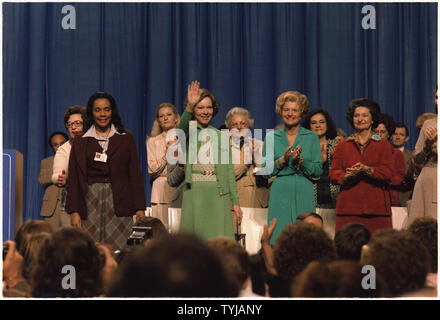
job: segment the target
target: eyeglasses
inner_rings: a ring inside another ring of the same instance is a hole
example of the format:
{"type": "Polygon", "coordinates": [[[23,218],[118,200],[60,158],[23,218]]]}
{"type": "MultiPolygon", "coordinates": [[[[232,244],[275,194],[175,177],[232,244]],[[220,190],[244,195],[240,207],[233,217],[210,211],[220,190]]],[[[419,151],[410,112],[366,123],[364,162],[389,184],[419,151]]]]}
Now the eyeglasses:
{"type": "Polygon", "coordinates": [[[80,120],[72,122],[66,124],[67,129],[68,128],[73,127],[73,126],[78,127],[83,125],[83,121],[78,121],[80,120]]]}
{"type": "Polygon", "coordinates": [[[235,122],[231,123],[231,128],[235,128],[239,126],[243,127],[247,127],[248,125],[248,123],[246,122],[235,122]]]}

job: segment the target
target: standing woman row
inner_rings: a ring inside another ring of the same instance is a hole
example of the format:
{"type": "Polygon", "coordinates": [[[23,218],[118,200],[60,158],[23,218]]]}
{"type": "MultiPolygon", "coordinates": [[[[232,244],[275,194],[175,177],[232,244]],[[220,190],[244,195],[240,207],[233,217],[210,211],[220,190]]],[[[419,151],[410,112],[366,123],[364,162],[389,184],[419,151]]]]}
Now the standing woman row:
{"type": "Polygon", "coordinates": [[[69,161],[69,173],[66,210],[71,216],[72,225],[84,228],[92,237],[96,241],[112,245],[114,249],[122,249],[125,245],[127,238],[130,234],[133,221],[132,216],[143,217],[146,204],[142,176],[135,143],[132,133],[125,129],[120,118],[115,100],[109,93],[97,92],[89,98],[87,106],[87,121],[85,125],[85,134],[73,140],[72,148],[69,161]]]}
{"type": "Polygon", "coordinates": [[[175,106],[169,103],[161,103],[156,110],[156,118],[152,126],[151,136],[146,139],[146,144],[148,163],[148,172],[150,176],[150,182],[152,186],[151,195],[152,216],[160,219],[164,225],[168,228],[168,209],[171,205],[172,199],[175,189],[167,184],[167,161],[166,152],[172,141],[165,141],[168,131],[175,128],[179,125],[180,117],[175,106]]]}
{"type": "Polygon", "coordinates": [[[315,212],[316,206],[313,184],[308,177],[318,177],[322,175],[321,151],[318,136],[313,132],[302,127],[300,123],[309,111],[309,103],[306,96],[296,91],[288,91],[278,97],[276,103],[276,112],[283,119],[284,127],[278,130],[268,133],[265,140],[263,150],[263,168],[273,165],[273,169],[268,178],[276,176],[276,179],[272,182],[269,201],[268,222],[276,217],[277,223],[270,241],[272,246],[285,226],[294,222],[299,215],[304,212],[315,212]],[[268,163],[273,155],[274,163],[268,163]]]}

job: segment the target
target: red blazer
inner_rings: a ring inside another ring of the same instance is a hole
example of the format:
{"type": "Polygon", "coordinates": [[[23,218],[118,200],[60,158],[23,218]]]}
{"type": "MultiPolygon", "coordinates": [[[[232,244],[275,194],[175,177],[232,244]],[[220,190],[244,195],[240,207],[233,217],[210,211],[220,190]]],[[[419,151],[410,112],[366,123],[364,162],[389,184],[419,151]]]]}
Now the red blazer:
{"type": "MultiPolygon", "coordinates": [[[[113,196],[115,215],[120,217],[133,215],[139,210],[144,211],[146,206],[145,194],[141,171],[134,139],[131,132],[126,131],[124,135],[115,134],[110,138],[109,146],[107,152],[107,160],[110,170],[111,185],[113,196]]],[[[85,197],[87,193],[87,160],[86,156],[87,145],[95,139],[91,137],[78,137],[73,140],[72,148],[69,161],[69,171],[67,189],[66,211],[70,214],[78,211],[82,219],[87,219],[87,209],[85,197]]]]}
{"type": "Polygon", "coordinates": [[[386,185],[392,181],[394,160],[388,142],[384,140],[376,140],[372,138],[368,141],[362,154],[361,154],[359,145],[351,136],[338,144],[335,151],[329,175],[331,183],[342,185],[338,195],[336,207],[336,214],[343,215],[360,215],[364,214],[375,215],[391,215],[390,195],[386,185]],[[364,176],[359,178],[355,184],[347,185],[343,185],[343,178],[346,174],[345,170],[358,162],[360,162],[373,168],[373,177],[364,176]]]}

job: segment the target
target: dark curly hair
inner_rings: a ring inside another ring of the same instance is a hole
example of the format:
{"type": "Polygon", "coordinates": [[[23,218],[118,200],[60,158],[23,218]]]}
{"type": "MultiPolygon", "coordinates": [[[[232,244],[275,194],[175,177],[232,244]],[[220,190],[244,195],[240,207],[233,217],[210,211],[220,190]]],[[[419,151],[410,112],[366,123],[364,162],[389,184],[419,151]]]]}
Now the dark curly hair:
{"type": "Polygon", "coordinates": [[[428,250],[430,254],[430,265],[432,273],[437,273],[438,269],[438,225],[437,220],[427,217],[421,217],[415,219],[408,228],[408,231],[414,235],[421,240],[428,250]]]}
{"type": "Polygon", "coordinates": [[[33,297],[96,297],[102,294],[102,282],[100,273],[105,264],[105,258],[100,252],[92,239],[87,232],[79,228],[67,227],[61,229],[53,234],[50,238],[46,240],[40,250],[36,266],[32,269],[31,282],[33,297]],[[62,273],[63,267],[71,264],[75,269],[75,289],[63,289],[61,285],[63,280],[66,275],[62,273]]]}
{"type": "Polygon", "coordinates": [[[329,261],[336,259],[336,253],[332,241],[326,233],[321,229],[311,224],[301,221],[299,221],[294,224],[287,224],[277,239],[274,248],[274,265],[280,277],[287,281],[291,281],[312,261],[318,260],[329,261]]]}
{"type": "Polygon", "coordinates": [[[335,236],[334,241],[338,258],[346,260],[360,261],[362,249],[362,246],[368,243],[370,239],[371,235],[370,231],[361,223],[350,223],[341,227],[335,236]]]}
{"type": "Polygon", "coordinates": [[[119,133],[124,133],[125,129],[123,125],[120,117],[115,99],[109,94],[105,92],[95,92],[89,99],[87,105],[87,118],[84,125],[84,129],[85,133],[94,123],[93,110],[93,105],[95,100],[100,99],[106,99],[110,102],[110,106],[112,110],[112,115],[111,122],[116,128],[119,133]]]}
{"type": "Polygon", "coordinates": [[[370,99],[366,98],[359,98],[351,101],[347,110],[346,115],[346,119],[354,129],[353,120],[354,113],[357,107],[364,107],[368,108],[372,117],[372,129],[376,128],[379,123],[379,119],[378,117],[381,112],[381,110],[380,105],[376,102],[370,99]]]}
{"type": "Polygon", "coordinates": [[[377,275],[386,281],[392,296],[395,297],[423,288],[430,268],[429,263],[429,254],[426,248],[419,239],[408,231],[403,231],[383,232],[379,230],[372,235],[372,236],[367,246],[364,247],[362,254],[361,265],[369,265],[374,266],[377,275]]]}
{"type": "Polygon", "coordinates": [[[310,112],[307,115],[304,120],[304,128],[311,130],[310,129],[310,125],[311,119],[314,115],[318,114],[322,114],[325,117],[327,125],[327,130],[325,135],[327,139],[334,139],[337,135],[337,129],[333,121],[330,116],[330,115],[326,110],[322,109],[315,109],[310,112]]]}
{"type": "Polygon", "coordinates": [[[383,124],[386,128],[388,132],[389,138],[394,134],[396,128],[396,124],[394,120],[394,118],[387,114],[381,113],[379,116],[378,124],[383,124]]]}

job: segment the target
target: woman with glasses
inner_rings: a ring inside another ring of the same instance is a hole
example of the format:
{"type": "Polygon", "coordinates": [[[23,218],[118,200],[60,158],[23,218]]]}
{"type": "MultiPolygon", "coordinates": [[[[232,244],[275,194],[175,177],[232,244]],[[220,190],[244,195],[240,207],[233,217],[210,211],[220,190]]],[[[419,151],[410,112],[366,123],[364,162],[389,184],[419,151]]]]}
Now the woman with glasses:
{"type": "Polygon", "coordinates": [[[187,140],[187,155],[185,167],[185,176],[180,231],[193,234],[205,240],[220,236],[226,236],[234,238],[231,210],[231,202],[237,218],[241,220],[242,214],[238,198],[228,136],[210,125],[211,120],[219,112],[219,104],[212,93],[206,89],[200,89],[199,81],[194,81],[188,87],[188,94],[185,103],[185,109],[182,115],[179,127],[185,132],[187,140]],[[229,156],[224,159],[224,155],[229,156]]]}
{"type": "Polygon", "coordinates": [[[167,160],[166,156],[167,150],[174,141],[167,141],[166,138],[169,131],[177,127],[180,119],[180,117],[175,106],[169,103],[162,103],[157,107],[156,114],[156,118],[153,124],[151,134],[146,141],[146,146],[148,162],[148,172],[150,176],[150,183],[152,184],[151,195],[152,216],[160,219],[168,230],[168,208],[171,206],[172,198],[176,189],[168,185],[167,180],[167,160]]]}
{"type": "Polygon", "coordinates": [[[55,224],[59,227],[71,226],[70,217],[65,210],[65,204],[67,192],[66,189],[66,184],[67,180],[69,159],[72,146],[73,139],[80,136],[84,133],[83,129],[83,125],[86,118],[86,108],[83,106],[75,105],[70,107],[65,111],[64,118],[64,124],[70,135],[70,140],[61,145],[57,150],[53,160],[52,183],[60,188],[60,200],[61,208],[59,218],[55,217],[55,224]]]}
{"type": "Polygon", "coordinates": [[[89,99],[87,106],[87,120],[85,124],[85,134],[78,138],[74,138],[69,164],[69,173],[66,211],[70,214],[72,226],[83,227],[90,234],[95,241],[107,244],[116,249],[123,249],[131,232],[134,214],[138,218],[145,216],[145,195],[141,171],[134,138],[131,132],[125,129],[120,118],[115,100],[110,94],[103,92],[96,92],[89,99]]]}
{"type": "MultiPolygon", "coordinates": [[[[228,111],[225,121],[226,128],[229,130],[232,155],[236,184],[240,206],[250,208],[267,208],[269,199],[269,192],[267,180],[255,176],[254,173],[257,168],[261,168],[262,162],[262,157],[263,141],[251,137],[251,130],[254,125],[254,119],[249,111],[240,107],[235,107],[228,111]]],[[[235,233],[238,233],[235,223],[236,220],[234,216],[234,227],[235,233]]]]}

